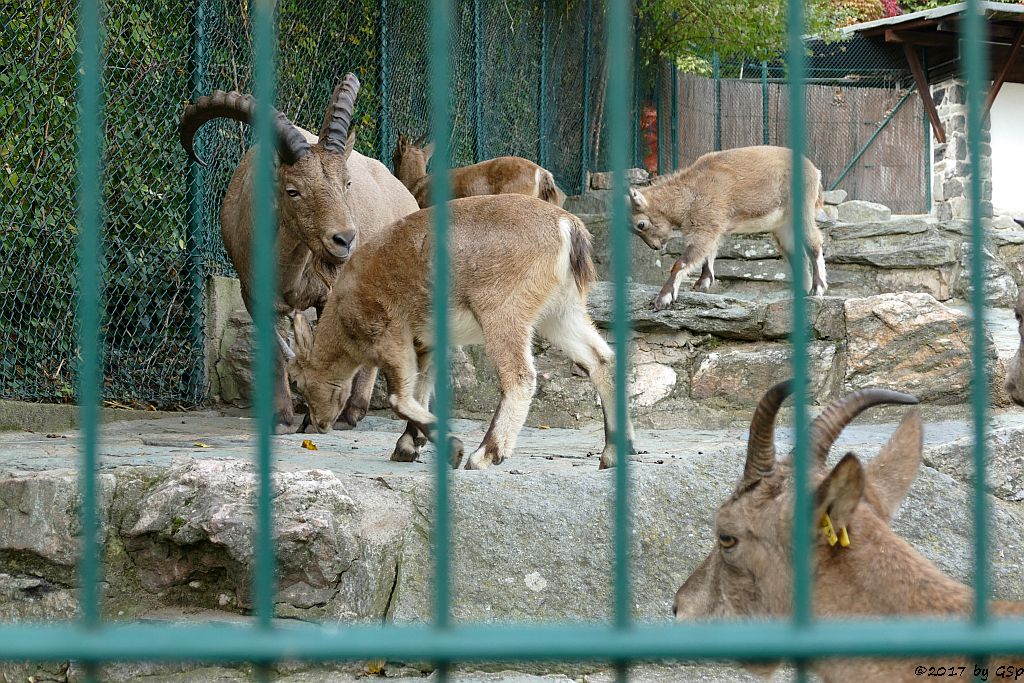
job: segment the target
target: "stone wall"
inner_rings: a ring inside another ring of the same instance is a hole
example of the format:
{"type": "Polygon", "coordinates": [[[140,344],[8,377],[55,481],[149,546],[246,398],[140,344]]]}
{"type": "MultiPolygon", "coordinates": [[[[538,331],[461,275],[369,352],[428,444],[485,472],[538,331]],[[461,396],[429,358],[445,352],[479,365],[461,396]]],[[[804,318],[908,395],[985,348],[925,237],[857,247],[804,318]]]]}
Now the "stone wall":
{"type": "MultiPolygon", "coordinates": [[[[932,95],[946,134],[946,142],[933,144],[933,211],[940,220],[969,218],[969,187],[971,172],[968,157],[966,89],[964,81],[957,79],[951,79],[931,86],[932,95]]],[[[980,169],[982,190],[982,216],[989,217],[993,216],[992,197],[992,171],[990,121],[986,116],[982,128],[980,169]]]]}

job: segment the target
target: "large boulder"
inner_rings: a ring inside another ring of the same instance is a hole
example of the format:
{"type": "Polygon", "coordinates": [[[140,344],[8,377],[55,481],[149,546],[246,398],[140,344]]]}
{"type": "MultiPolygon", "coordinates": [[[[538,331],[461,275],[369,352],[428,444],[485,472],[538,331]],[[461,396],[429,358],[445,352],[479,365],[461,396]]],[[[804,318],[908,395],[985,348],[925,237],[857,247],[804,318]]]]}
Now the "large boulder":
{"type": "Polygon", "coordinates": [[[890,209],[882,204],[861,200],[849,200],[838,205],[838,217],[840,221],[848,223],[854,223],[878,221],[886,221],[890,219],[892,214],[890,209]]]}
{"type": "Polygon", "coordinates": [[[971,371],[970,355],[971,335],[968,316],[962,312],[946,307],[927,294],[900,293],[850,299],[845,302],[846,323],[848,336],[844,384],[847,392],[871,386],[889,388],[912,393],[925,402],[945,404],[962,403],[968,400],[971,371]]]}

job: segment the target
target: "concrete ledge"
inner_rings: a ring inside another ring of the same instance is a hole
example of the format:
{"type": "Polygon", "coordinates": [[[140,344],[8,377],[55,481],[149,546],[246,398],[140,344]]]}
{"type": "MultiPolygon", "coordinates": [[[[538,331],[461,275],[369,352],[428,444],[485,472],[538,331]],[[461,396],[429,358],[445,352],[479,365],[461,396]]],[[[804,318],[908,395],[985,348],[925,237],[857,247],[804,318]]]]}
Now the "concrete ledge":
{"type": "MultiPolygon", "coordinates": [[[[78,406],[70,404],[55,404],[33,403],[11,400],[0,400],[0,431],[23,431],[40,433],[49,432],[61,432],[80,427],[78,406]]],[[[132,420],[150,420],[170,417],[179,414],[172,412],[102,408],[101,413],[101,421],[105,423],[132,420]]]]}

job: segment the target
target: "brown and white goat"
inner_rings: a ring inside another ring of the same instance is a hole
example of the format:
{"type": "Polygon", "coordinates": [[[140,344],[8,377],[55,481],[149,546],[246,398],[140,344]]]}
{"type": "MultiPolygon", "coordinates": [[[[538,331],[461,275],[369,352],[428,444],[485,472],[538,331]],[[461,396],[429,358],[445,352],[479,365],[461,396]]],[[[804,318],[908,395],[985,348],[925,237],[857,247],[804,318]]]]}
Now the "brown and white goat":
{"type": "MultiPolygon", "coordinates": [[[[783,255],[789,260],[794,248],[791,217],[793,209],[790,190],[791,162],[789,149],[771,146],[754,146],[704,154],[687,168],[661,178],[647,188],[631,188],[629,193],[634,231],[651,249],[662,249],[673,231],[682,231],[684,242],[682,254],[672,266],[670,276],[653,302],[655,309],[668,308],[677,297],[683,279],[691,269],[702,264],[701,274],[692,289],[707,292],[715,280],[714,261],[719,243],[725,235],[772,232],[783,255]]],[[[803,204],[798,210],[804,218],[804,239],[811,266],[810,294],[822,296],[827,288],[822,236],[815,222],[816,211],[823,205],[820,171],[805,158],[803,204]]]]}
{"type": "Polygon", "coordinates": [[[1019,293],[1014,310],[1020,344],[1016,353],[1008,364],[1006,372],[1005,388],[1011,398],[1017,405],[1024,406],[1024,288],[1019,293]]]}
{"type": "MultiPolygon", "coordinates": [[[[589,319],[586,306],[587,287],[595,277],[589,234],[580,219],[555,206],[530,197],[513,194],[464,198],[449,202],[451,271],[450,317],[452,345],[483,344],[497,374],[502,396],[482,443],[467,459],[466,469],[480,469],[502,462],[513,450],[537,385],[531,341],[535,332],[563,350],[569,358],[587,372],[600,397],[604,413],[606,444],[599,463],[602,468],[614,466],[613,353],[589,319]]],[[[337,277],[315,335],[299,315],[295,320],[296,348],[290,371],[310,409],[315,428],[328,431],[340,397],[335,387],[343,385],[359,365],[379,366],[387,379],[390,404],[397,415],[411,424],[395,448],[394,460],[415,460],[417,431],[434,439],[435,418],[426,407],[432,389],[430,354],[434,336],[432,325],[433,251],[432,210],[422,210],[403,219],[364,243],[337,277]]],[[[462,443],[452,438],[453,466],[462,460],[462,443]]],[[[629,421],[624,427],[632,444],[633,431],[629,421]]]]}
{"type": "MultiPolygon", "coordinates": [[[[947,577],[888,526],[919,470],[922,460],[922,424],[917,410],[909,413],[876,458],[866,465],[849,453],[829,471],[826,461],[829,450],[843,428],[863,409],[885,403],[916,404],[913,396],[885,390],[866,389],[830,404],[812,424],[810,450],[814,470],[810,477],[814,490],[812,518],[798,522],[818,533],[826,514],[834,534],[815,533],[812,556],[814,610],[817,617],[834,619],[909,616],[945,618],[967,616],[973,602],[971,589],[947,577]]],[[[678,590],[673,610],[679,620],[786,617],[792,610],[791,538],[793,493],[791,462],[775,460],[774,424],[777,411],[790,392],[789,382],[773,386],[759,402],[752,419],[744,473],[733,494],[721,506],[716,517],[716,546],[678,590]]],[[[813,667],[826,683],[888,683],[919,680],[913,668],[923,660],[846,659],[817,661],[813,667]]],[[[992,610],[999,614],[1024,614],[1024,604],[995,602],[992,610]]],[[[776,664],[749,667],[768,676],[776,664]]],[[[955,658],[943,657],[941,664],[948,666],[955,658]]]]}
{"type": "MultiPolygon", "coordinates": [[[[452,198],[498,194],[521,194],[538,198],[561,207],[565,199],[564,193],[558,188],[550,171],[527,159],[515,156],[502,156],[465,167],[449,169],[449,179],[452,198]]],[[[396,176],[410,191],[422,209],[432,205],[430,177],[427,172],[427,166],[433,151],[433,143],[422,148],[400,133],[393,156],[393,164],[396,176]]]]}
{"type": "MultiPolygon", "coordinates": [[[[412,196],[384,165],[353,150],[354,134],[349,131],[353,108],[359,89],[359,80],[350,73],[334,90],[318,137],[291,123],[283,113],[274,111],[274,126],[278,147],[276,212],[278,226],[276,256],[278,283],[277,312],[282,315],[314,306],[321,313],[337,269],[348,260],[358,242],[418,208],[412,196]]],[[[255,149],[249,149],[236,167],[220,207],[222,241],[240,280],[243,303],[252,314],[251,276],[252,194],[255,149]]],[[[212,95],[202,97],[185,109],[179,124],[180,143],[194,162],[206,165],[194,152],[194,136],[207,121],[224,117],[250,124],[255,105],[253,97],[235,92],[215,91],[212,95]]],[[[366,414],[376,372],[371,367],[360,372],[340,419],[352,427],[366,414]]],[[[274,405],[279,420],[291,425],[294,418],[284,359],[279,356],[274,405]]]]}

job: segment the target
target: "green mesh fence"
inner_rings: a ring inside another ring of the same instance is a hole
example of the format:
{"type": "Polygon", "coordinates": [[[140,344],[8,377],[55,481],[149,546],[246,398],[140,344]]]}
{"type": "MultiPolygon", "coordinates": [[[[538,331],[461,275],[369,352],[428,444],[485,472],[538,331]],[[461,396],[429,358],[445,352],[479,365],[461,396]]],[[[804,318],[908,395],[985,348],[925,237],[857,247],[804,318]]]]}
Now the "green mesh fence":
{"type": "MultiPolygon", "coordinates": [[[[205,169],[189,164],[176,139],[179,112],[191,98],[218,89],[251,92],[253,83],[253,9],[247,0],[194,0],[176,3],[112,0],[103,4],[104,170],[104,398],[109,404],[169,408],[200,404],[205,396],[204,288],[207,275],[233,275],[219,235],[219,205],[233,169],[252,141],[248,126],[221,120],[203,127],[195,148],[210,165],[205,169]]],[[[73,0],[5,1],[5,25],[0,32],[0,156],[0,292],[0,398],[59,402],[73,400],[77,358],[74,339],[76,222],[74,217],[76,41],[76,4],[73,0]]],[[[453,164],[460,165],[512,153],[546,165],[569,194],[581,190],[591,149],[599,155],[603,93],[600,28],[604,13],[590,0],[563,2],[463,0],[454,4],[451,32],[453,164]]],[[[352,70],[362,81],[355,119],[359,151],[389,163],[398,133],[420,136],[429,132],[429,9],[427,1],[361,0],[340,3],[317,0],[281,0],[276,3],[278,107],[300,126],[316,131],[336,79],[352,70]]]]}

